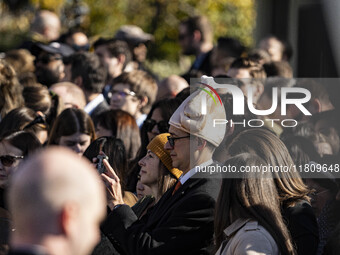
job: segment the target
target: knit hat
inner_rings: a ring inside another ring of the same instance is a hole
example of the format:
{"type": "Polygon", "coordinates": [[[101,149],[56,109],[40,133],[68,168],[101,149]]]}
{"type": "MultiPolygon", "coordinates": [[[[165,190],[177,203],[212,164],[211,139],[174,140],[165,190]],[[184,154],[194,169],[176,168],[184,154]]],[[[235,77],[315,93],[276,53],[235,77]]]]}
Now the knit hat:
{"type": "MultiPolygon", "coordinates": [[[[208,87],[203,90],[198,90],[191,94],[177,109],[171,117],[169,121],[169,124],[185,132],[203,139],[217,147],[222,141],[225,135],[226,125],[219,124],[214,126],[214,119],[225,120],[226,116],[224,105],[220,103],[216,99],[216,103],[212,98],[211,95],[216,96],[211,93],[207,93],[208,87]],[[203,113],[202,109],[202,105],[205,101],[206,105],[206,113],[203,113]]],[[[213,77],[202,76],[201,80],[203,84],[207,84],[212,87],[214,86],[213,77]]]]}
{"type": "Polygon", "coordinates": [[[183,172],[176,168],[172,168],[172,160],[169,151],[164,149],[164,147],[168,140],[167,141],[167,136],[171,136],[170,135],[169,133],[162,133],[153,138],[151,142],[148,144],[147,149],[152,151],[153,153],[157,155],[157,156],[166,167],[177,179],[181,176],[183,172]]]}

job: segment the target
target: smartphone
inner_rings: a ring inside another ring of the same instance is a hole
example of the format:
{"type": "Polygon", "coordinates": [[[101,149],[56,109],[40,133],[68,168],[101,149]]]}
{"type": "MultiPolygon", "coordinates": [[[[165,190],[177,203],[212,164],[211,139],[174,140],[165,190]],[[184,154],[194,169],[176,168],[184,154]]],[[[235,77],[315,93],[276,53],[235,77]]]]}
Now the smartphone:
{"type": "Polygon", "coordinates": [[[97,165],[97,169],[100,175],[101,174],[105,172],[105,167],[103,163],[104,158],[105,159],[108,160],[108,158],[105,154],[103,155],[102,156],[101,154],[97,156],[98,161],[97,165]]]}

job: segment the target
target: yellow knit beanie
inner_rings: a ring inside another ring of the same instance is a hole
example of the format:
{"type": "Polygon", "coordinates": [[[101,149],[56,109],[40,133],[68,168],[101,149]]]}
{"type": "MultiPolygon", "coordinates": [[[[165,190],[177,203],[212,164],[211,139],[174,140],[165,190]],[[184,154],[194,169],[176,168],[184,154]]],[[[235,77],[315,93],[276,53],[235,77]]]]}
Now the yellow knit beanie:
{"type": "Polygon", "coordinates": [[[181,176],[183,172],[176,168],[172,168],[172,160],[169,151],[164,149],[164,145],[168,142],[167,137],[171,135],[168,133],[162,133],[153,138],[151,142],[148,144],[147,149],[152,151],[153,153],[157,155],[157,156],[166,167],[177,179],[181,176]]]}

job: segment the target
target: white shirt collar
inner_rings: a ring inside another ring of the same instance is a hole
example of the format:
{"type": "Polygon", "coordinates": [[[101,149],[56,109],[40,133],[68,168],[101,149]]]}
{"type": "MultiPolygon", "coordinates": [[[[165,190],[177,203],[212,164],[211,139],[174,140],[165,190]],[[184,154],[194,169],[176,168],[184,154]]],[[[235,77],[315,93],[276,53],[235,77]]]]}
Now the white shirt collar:
{"type": "MultiPolygon", "coordinates": [[[[191,169],[185,174],[180,177],[179,180],[180,181],[182,185],[190,178],[196,173],[196,167],[198,166],[195,166],[195,167],[191,169]]],[[[206,166],[211,165],[213,162],[213,160],[211,159],[199,165],[200,168],[202,168],[206,166]]]]}
{"type": "Polygon", "coordinates": [[[91,101],[85,106],[84,111],[88,113],[90,115],[97,106],[105,100],[103,94],[99,94],[96,98],[91,101]]]}
{"type": "Polygon", "coordinates": [[[146,114],[142,114],[137,120],[136,118],[136,120],[137,125],[140,129],[142,125],[147,117],[147,115],[146,114]]]}

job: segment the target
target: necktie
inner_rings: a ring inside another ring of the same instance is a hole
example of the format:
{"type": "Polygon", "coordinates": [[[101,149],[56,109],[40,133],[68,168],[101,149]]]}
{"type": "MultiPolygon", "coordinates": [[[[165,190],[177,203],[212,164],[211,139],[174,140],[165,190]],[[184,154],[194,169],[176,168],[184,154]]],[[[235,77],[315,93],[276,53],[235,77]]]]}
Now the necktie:
{"type": "Polygon", "coordinates": [[[180,181],[178,181],[172,193],[173,196],[175,193],[182,185],[180,181]]]}

